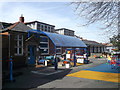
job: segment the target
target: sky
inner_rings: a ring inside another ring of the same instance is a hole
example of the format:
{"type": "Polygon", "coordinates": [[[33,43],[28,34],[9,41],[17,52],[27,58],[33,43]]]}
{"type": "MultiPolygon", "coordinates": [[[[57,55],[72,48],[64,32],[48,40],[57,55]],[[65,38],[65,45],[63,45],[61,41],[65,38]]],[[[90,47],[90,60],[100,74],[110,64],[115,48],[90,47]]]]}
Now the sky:
{"type": "Polygon", "coordinates": [[[20,17],[22,13],[25,19],[25,22],[34,21],[36,20],[42,22],[47,23],[53,25],[55,25],[55,29],[61,28],[65,28],[76,31],[75,32],[75,35],[82,37],[85,39],[92,40],[102,43],[108,42],[109,40],[110,39],[106,36],[105,31],[100,29],[99,26],[103,25],[99,23],[97,23],[93,24],[89,26],[86,26],[84,27],[80,25],[86,21],[87,20],[83,18],[78,16],[74,11],[75,8],[71,5],[70,6],[70,2],[0,2],[0,12],[2,15],[0,17],[0,21],[5,22],[11,22],[13,23],[19,21],[19,17],[20,17]]]}

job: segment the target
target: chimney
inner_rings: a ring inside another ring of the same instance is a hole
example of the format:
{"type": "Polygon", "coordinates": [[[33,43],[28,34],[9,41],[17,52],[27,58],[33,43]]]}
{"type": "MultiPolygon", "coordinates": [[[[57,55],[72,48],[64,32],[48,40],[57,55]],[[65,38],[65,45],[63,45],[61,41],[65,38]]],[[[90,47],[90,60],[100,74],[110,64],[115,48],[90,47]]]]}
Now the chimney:
{"type": "Polygon", "coordinates": [[[24,18],[22,14],[21,15],[20,19],[19,17],[19,22],[24,23],[24,18]]]}

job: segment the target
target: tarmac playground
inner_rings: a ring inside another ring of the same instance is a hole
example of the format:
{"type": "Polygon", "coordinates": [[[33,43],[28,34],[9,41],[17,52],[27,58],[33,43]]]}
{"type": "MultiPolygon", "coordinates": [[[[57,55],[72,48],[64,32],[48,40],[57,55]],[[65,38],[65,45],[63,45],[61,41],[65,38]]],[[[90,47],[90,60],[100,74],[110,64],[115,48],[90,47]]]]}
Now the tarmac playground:
{"type": "Polygon", "coordinates": [[[100,80],[104,81],[113,82],[120,83],[120,67],[118,68],[113,68],[112,70],[111,66],[112,65],[110,65],[106,63],[104,64],[102,64],[98,66],[86,69],[73,73],[66,75],[72,77],[84,78],[89,79],[100,80]]]}

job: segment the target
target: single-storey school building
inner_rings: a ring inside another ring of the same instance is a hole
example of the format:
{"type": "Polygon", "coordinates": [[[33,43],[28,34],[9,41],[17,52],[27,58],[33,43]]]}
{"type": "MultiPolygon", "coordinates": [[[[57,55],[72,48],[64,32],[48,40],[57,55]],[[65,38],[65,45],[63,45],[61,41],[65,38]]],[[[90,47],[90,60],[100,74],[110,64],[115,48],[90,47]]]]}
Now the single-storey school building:
{"type": "Polygon", "coordinates": [[[63,35],[57,34],[55,33],[45,32],[38,30],[34,30],[27,26],[22,22],[19,21],[5,28],[1,29],[1,31],[0,35],[2,35],[2,53],[3,69],[8,69],[9,67],[9,59],[12,58],[13,62],[13,68],[21,67],[29,65],[35,65],[37,60],[41,57],[53,55],[55,55],[55,54],[60,56],[64,53],[66,49],[73,49],[77,48],[77,49],[81,48],[85,48],[87,47],[84,42],[79,39],[75,37],[63,35]]]}

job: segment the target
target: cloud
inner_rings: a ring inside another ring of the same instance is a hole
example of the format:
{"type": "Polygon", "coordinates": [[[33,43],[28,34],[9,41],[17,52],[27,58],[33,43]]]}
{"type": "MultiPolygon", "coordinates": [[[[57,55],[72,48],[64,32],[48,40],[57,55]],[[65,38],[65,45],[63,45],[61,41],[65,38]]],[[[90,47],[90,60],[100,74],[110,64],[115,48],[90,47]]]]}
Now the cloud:
{"type": "Polygon", "coordinates": [[[73,2],[73,0],[0,0],[0,2],[73,2]]]}
{"type": "Polygon", "coordinates": [[[33,6],[36,6],[34,5],[29,6],[28,4],[24,3],[16,3],[18,4],[14,3],[6,3],[5,2],[6,6],[0,8],[0,12],[2,13],[2,17],[0,19],[6,21],[10,21],[14,22],[19,19],[18,18],[22,13],[25,17],[26,21],[36,20],[40,20],[50,23],[54,24],[59,23],[68,22],[70,21],[69,17],[61,17],[58,12],[56,15],[56,13],[48,12],[51,10],[57,9],[61,7],[47,7],[43,8],[41,7],[37,8],[33,6]],[[3,18],[4,16],[8,18],[3,18]],[[4,14],[3,12],[4,9],[4,14]]]}
{"type": "Polygon", "coordinates": [[[103,38],[102,36],[98,35],[103,31],[101,31],[97,28],[95,28],[96,23],[94,26],[90,27],[78,27],[79,22],[82,22],[83,19],[80,20],[76,19],[76,18],[73,14],[71,10],[71,8],[67,7],[66,9],[65,6],[61,6],[64,4],[62,3],[58,4],[54,3],[39,3],[41,2],[33,3],[21,3],[13,2],[15,3],[10,2],[12,3],[6,2],[1,2],[0,5],[0,13],[2,13],[1,18],[0,16],[0,21],[11,22],[16,22],[18,21],[20,16],[21,16],[22,13],[25,18],[25,22],[33,21],[36,20],[47,23],[53,25],[55,25],[57,29],[58,28],[67,28],[73,30],[74,30],[76,35],[81,36],[84,38],[91,40],[101,41],[101,37],[103,38]]]}

